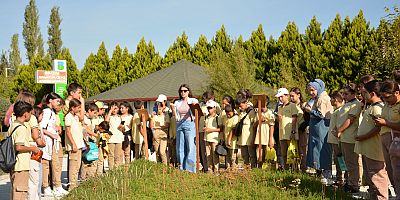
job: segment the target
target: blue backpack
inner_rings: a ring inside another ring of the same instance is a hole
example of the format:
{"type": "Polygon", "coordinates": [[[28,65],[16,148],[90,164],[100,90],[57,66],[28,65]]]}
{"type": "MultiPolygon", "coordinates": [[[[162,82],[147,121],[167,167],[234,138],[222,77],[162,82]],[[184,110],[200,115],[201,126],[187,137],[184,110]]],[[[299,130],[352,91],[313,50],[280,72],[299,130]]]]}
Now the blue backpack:
{"type": "Polygon", "coordinates": [[[91,162],[89,161],[94,161],[98,160],[99,154],[99,152],[96,142],[89,141],[89,149],[85,155],[83,157],[85,160],[91,162]]]}

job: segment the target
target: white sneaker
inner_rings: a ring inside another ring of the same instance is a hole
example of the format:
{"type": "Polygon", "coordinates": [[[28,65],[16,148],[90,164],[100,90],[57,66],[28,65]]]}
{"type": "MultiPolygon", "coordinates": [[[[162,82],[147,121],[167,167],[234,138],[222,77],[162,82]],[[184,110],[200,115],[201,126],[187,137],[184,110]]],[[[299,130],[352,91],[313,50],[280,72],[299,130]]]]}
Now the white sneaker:
{"type": "Polygon", "coordinates": [[[58,196],[57,194],[59,194],[59,197],[60,196],[67,195],[69,192],[65,190],[60,186],[60,187],[55,188],[54,193],[55,191],[56,196],[58,196]]]}
{"type": "Polygon", "coordinates": [[[43,196],[54,196],[54,194],[50,187],[47,187],[43,189],[43,196]]]}

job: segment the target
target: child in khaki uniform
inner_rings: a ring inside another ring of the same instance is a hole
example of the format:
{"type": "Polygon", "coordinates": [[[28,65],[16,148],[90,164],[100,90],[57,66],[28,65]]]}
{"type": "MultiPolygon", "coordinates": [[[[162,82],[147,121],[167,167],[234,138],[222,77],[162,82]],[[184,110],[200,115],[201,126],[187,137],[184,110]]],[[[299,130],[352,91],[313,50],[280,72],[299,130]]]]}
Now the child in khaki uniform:
{"type": "Polygon", "coordinates": [[[99,175],[103,174],[104,170],[103,168],[104,160],[105,159],[107,158],[109,152],[108,145],[108,141],[112,134],[113,133],[109,132],[109,124],[107,121],[103,121],[97,126],[97,130],[98,140],[97,145],[99,149],[99,160],[97,161],[97,165],[96,174],[99,175]]]}
{"type": "Polygon", "coordinates": [[[380,94],[382,98],[385,102],[384,108],[382,112],[382,116],[376,119],[375,118],[375,122],[382,127],[381,134],[382,147],[386,165],[386,169],[388,173],[390,181],[394,187],[397,198],[400,196],[400,157],[394,156],[389,153],[389,149],[392,143],[393,139],[400,137],[400,131],[399,127],[400,121],[400,89],[398,83],[393,81],[386,81],[381,85],[380,94]]]}
{"type": "Polygon", "coordinates": [[[333,130],[335,135],[338,137],[341,143],[342,150],[344,154],[346,165],[348,169],[348,178],[347,183],[345,186],[345,191],[349,192],[354,193],[359,191],[359,179],[360,175],[359,162],[359,155],[354,152],[355,141],[355,137],[357,133],[358,129],[359,119],[362,107],[362,104],[356,98],[356,85],[352,83],[345,86],[343,94],[346,103],[341,111],[338,115],[337,121],[339,125],[338,125],[336,130],[333,130]]]}
{"type": "Polygon", "coordinates": [[[226,118],[224,125],[224,133],[225,137],[226,145],[228,149],[228,155],[226,156],[227,162],[227,169],[231,168],[236,169],[238,165],[237,152],[238,154],[237,138],[235,134],[234,133],[234,128],[237,124],[239,120],[237,114],[235,114],[234,109],[231,105],[225,105],[224,111],[226,118]]]}
{"type": "Polygon", "coordinates": [[[166,165],[168,163],[167,158],[166,149],[167,151],[167,144],[168,130],[170,122],[169,109],[170,108],[166,107],[166,102],[167,98],[166,96],[161,94],[156,101],[158,106],[157,113],[155,112],[152,113],[151,127],[154,131],[153,144],[157,157],[157,161],[161,161],[162,163],[166,165]]]}
{"type": "Polygon", "coordinates": [[[289,91],[285,88],[280,88],[275,96],[283,103],[278,108],[279,135],[281,153],[283,161],[282,166],[287,169],[287,152],[289,145],[290,140],[294,139],[298,141],[297,124],[298,110],[296,104],[289,101],[289,91]]]}
{"type": "Polygon", "coordinates": [[[327,141],[332,146],[333,154],[333,158],[336,168],[336,183],[341,184],[343,183],[343,171],[340,167],[339,163],[338,158],[342,153],[342,151],[339,147],[339,139],[335,136],[334,135],[334,131],[332,130],[336,130],[338,125],[339,126],[342,124],[338,124],[338,114],[342,112],[343,106],[345,103],[342,95],[339,91],[335,91],[330,95],[331,99],[331,103],[335,110],[333,112],[331,116],[329,128],[328,132],[327,141]]]}
{"type": "Polygon", "coordinates": [[[362,155],[366,165],[365,168],[372,183],[367,182],[369,187],[369,191],[371,199],[389,199],[388,188],[388,176],[385,165],[381,139],[379,134],[381,127],[375,124],[374,119],[381,117],[384,105],[379,96],[380,84],[376,81],[372,81],[365,84],[365,90],[362,94],[366,101],[371,104],[364,112],[362,120],[357,133],[355,147],[355,152],[362,155]]]}
{"type": "MultiPolygon", "coordinates": [[[[270,149],[274,147],[274,141],[273,137],[275,121],[275,117],[272,111],[267,108],[268,103],[261,109],[261,119],[258,119],[258,122],[261,123],[261,129],[259,130],[259,126],[257,126],[257,130],[256,134],[255,143],[257,147],[257,156],[259,159],[261,156],[261,161],[257,164],[260,169],[265,161],[266,149],[268,145],[270,149]],[[259,155],[260,149],[258,149],[258,144],[261,144],[261,155],[259,155]],[[259,131],[260,131],[261,135],[261,140],[259,135],[259,131]]],[[[268,99],[267,99],[267,103],[270,100],[268,99]]]]}
{"type": "MultiPolygon", "coordinates": [[[[87,147],[89,147],[89,142],[96,142],[98,136],[95,130],[94,123],[93,125],[92,119],[97,115],[98,109],[97,105],[93,103],[91,103],[86,106],[86,113],[84,117],[84,140],[86,144],[87,147]]],[[[81,169],[81,178],[82,180],[86,180],[87,178],[94,177],[96,173],[97,161],[88,161],[84,159],[82,160],[81,169]]],[[[86,149],[87,152],[90,149],[86,149]]]]}
{"type": "Polygon", "coordinates": [[[206,104],[207,108],[209,114],[207,116],[205,120],[205,124],[203,129],[205,134],[204,137],[205,142],[206,140],[206,149],[208,168],[208,172],[212,172],[214,169],[214,172],[218,172],[219,166],[219,156],[216,152],[216,147],[218,144],[220,138],[219,135],[220,130],[219,125],[222,124],[221,120],[216,113],[216,102],[212,100],[208,100],[206,104]]]}
{"type": "Polygon", "coordinates": [[[118,113],[119,113],[119,103],[115,102],[111,102],[110,105],[110,109],[104,121],[108,121],[110,125],[110,130],[112,133],[112,135],[108,142],[110,142],[108,144],[110,152],[108,159],[109,169],[111,170],[121,165],[122,163],[123,157],[122,143],[124,140],[124,136],[121,130],[125,127],[120,123],[122,122],[121,118],[118,113]]]}
{"type": "Polygon", "coordinates": [[[76,99],[71,99],[69,103],[69,108],[70,112],[66,115],[65,119],[66,135],[66,150],[69,155],[69,167],[68,171],[69,183],[69,191],[77,187],[78,181],[77,183],[79,170],[81,163],[82,152],[82,148],[85,147],[83,136],[83,128],[78,116],[81,111],[81,102],[76,99]]]}
{"type": "MultiPolygon", "coordinates": [[[[140,158],[144,155],[145,155],[145,151],[147,151],[147,149],[145,149],[144,140],[144,138],[142,130],[147,125],[142,123],[138,112],[136,112],[133,117],[131,123],[132,136],[133,138],[132,139],[135,145],[135,160],[139,159],[140,158]]],[[[136,110],[144,109],[144,104],[142,101],[138,100],[134,102],[134,106],[136,110]]]]}
{"type": "Polygon", "coordinates": [[[14,112],[16,119],[12,125],[9,130],[9,134],[13,140],[16,152],[18,152],[15,165],[13,169],[10,173],[11,187],[11,199],[16,200],[23,199],[27,199],[28,191],[29,172],[30,168],[30,162],[31,152],[36,153],[40,150],[37,146],[32,146],[28,143],[31,137],[31,134],[25,126],[24,123],[29,121],[31,116],[32,106],[28,103],[19,101],[14,104],[14,112]]]}

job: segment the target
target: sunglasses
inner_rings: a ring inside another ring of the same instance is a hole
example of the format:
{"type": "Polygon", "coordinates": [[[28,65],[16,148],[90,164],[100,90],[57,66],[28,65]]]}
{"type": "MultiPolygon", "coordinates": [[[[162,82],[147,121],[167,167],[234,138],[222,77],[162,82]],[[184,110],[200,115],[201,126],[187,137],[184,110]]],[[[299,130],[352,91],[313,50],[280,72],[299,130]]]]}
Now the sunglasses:
{"type": "Polygon", "coordinates": [[[180,92],[188,92],[190,90],[180,90],[180,92]]]}
{"type": "Polygon", "coordinates": [[[207,107],[207,109],[213,109],[215,107],[207,107]]]}

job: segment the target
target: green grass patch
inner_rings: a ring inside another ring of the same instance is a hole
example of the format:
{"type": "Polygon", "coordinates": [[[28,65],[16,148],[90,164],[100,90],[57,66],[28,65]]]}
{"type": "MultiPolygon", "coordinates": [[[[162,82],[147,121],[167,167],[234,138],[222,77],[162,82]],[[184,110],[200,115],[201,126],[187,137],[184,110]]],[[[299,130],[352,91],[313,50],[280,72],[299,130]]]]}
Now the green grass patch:
{"type": "Polygon", "coordinates": [[[301,173],[286,171],[280,171],[256,169],[247,171],[228,172],[224,172],[218,175],[212,174],[192,174],[149,161],[140,160],[134,162],[127,167],[121,167],[108,173],[101,177],[91,179],[83,183],[63,199],[72,200],[83,199],[87,200],[92,199],[96,200],[105,199],[194,199],[288,199],[352,199],[343,192],[332,187],[323,187],[317,179],[301,173]],[[300,179],[300,184],[292,183],[296,179],[300,179]]]}

